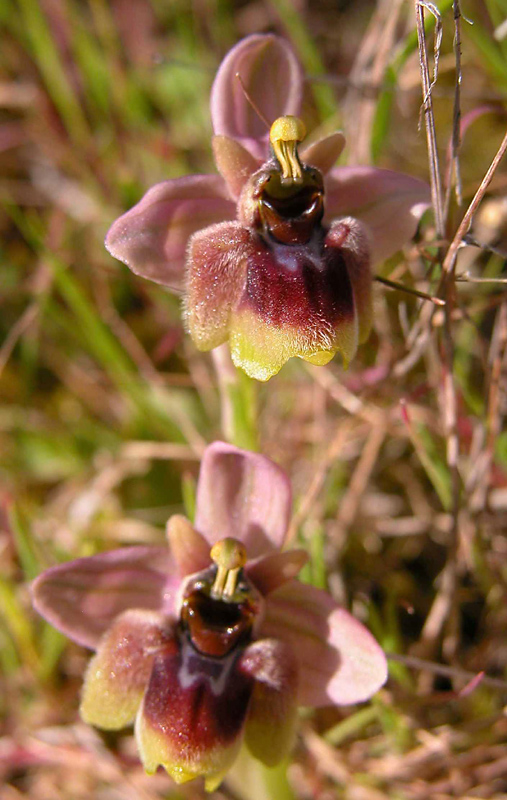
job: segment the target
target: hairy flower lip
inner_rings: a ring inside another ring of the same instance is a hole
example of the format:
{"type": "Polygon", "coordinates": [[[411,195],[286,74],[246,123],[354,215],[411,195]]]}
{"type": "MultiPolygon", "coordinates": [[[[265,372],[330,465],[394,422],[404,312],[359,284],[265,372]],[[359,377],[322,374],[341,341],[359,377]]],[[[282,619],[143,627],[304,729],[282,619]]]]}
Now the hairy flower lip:
{"type": "Polygon", "coordinates": [[[215,775],[220,780],[222,774],[230,765],[240,744],[252,693],[253,678],[242,674],[238,667],[240,653],[233,651],[220,659],[198,653],[185,635],[180,635],[176,646],[160,652],[154,659],[150,677],[136,720],[136,735],[145,769],[152,774],[160,763],[178,783],[204,774],[208,780],[215,775]]]}
{"type": "Polygon", "coordinates": [[[371,317],[371,283],[366,235],[358,220],[343,219],[332,224],[322,240],[318,231],[313,246],[277,244],[273,239],[268,245],[256,232],[245,229],[238,223],[223,223],[193,236],[188,256],[193,262],[186,313],[188,326],[199,349],[206,350],[229,339],[233,362],[257,380],[267,380],[279,371],[288,358],[296,356],[318,363],[327,363],[338,350],[347,364],[354,355],[358,345],[368,335],[371,317]],[[214,300],[220,275],[228,283],[227,302],[222,304],[214,300]],[[213,251],[221,255],[211,261],[213,251]]]}

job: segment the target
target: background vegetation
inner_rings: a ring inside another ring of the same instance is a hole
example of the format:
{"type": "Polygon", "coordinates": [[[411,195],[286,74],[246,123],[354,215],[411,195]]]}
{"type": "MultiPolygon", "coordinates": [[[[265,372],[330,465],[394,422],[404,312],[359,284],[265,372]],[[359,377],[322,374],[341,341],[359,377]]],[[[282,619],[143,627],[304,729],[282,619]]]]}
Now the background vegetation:
{"type": "MultiPolygon", "coordinates": [[[[198,354],[182,330],[179,300],[131,273],[107,254],[102,243],[108,225],[152,184],[168,177],[212,170],[208,97],[215,70],[227,49],[248,32],[274,31],[290,39],[308,74],[308,127],[343,128],[350,139],[343,163],[373,163],[429,178],[413,3],[404,1],[210,0],[4,0],[0,5],[0,336],[1,405],[0,410],[0,794],[3,800],[201,798],[199,782],[176,789],[164,772],[148,779],[138,762],[131,731],[106,736],[81,724],[76,711],[87,653],[60,636],[31,611],[28,582],[50,564],[126,544],[160,542],[168,515],[191,508],[199,457],[207,442],[224,437],[217,383],[210,355],[198,354]]],[[[474,217],[468,241],[443,281],[440,264],[464,214],[500,144],[506,128],[507,37],[505,0],[467,0],[461,8],[461,206],[457,203],[451,146],[456,79],[453,2],[439,0],[443,36],[433,102],[444,194],[445,230],[438,231],[429,213],[416,243],[381,268],[385,277],[446,297],[445,308],[376,285],[374,333],[346,374],[337,359],[324,369],[293,361],[264,387],[241,379],[237,390],[246,412],[237,429],[288,470],[296,489],[292,534],[309,548],[312,560],[304,579],[325,587],[367,623],[391,655],[389,683],[369,705],[347,709],[324,709],[305,715],[285,785],[269,789],[257,773],[242,782],[232,775],[215,797],[232,799],[405,800],[507,797],[507,538],[507,434],[502,427],[507,408],[507,307],[504,282],[507,244],[507,175],[501,162],[474,217]]],[[[432,73],[435,18],[426,11],[427,46],[432,73]]]]}

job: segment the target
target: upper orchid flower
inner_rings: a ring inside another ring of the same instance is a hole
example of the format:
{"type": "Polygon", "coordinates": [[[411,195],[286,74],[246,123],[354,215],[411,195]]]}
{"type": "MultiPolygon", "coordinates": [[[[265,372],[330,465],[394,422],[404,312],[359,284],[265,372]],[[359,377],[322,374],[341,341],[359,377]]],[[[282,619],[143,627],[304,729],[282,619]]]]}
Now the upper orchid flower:
{"type": "Polygon", "coordinates": [[[339,350],[346,365],[355,354],[358,344],[368,337],[371,325],[371,264],[391,255],[413,236],[420,216],[429,203],[429,190],[425,183],[404,174],[364,166],[332,168],[345,145],[342,133],[335,133],[297,152],[305,133],[300,113],[304,80],[297,59],[286,41],[273,35],[251,35],[231,49],[219,68],[211,93],[211,115],[214,129],[213,148],[216,165],[221,175],[193,176],[163,182],[151,188],[138,204],[114,223],[105,239],[108,250],[138,274],[175,289],[186,287],[185,320],[197,348],[207,351],[229,340],[233,362],[257,380],[268,380],[290,357],[297,356],[316,364],[326,364],[339,350]],[[255,106],[272,125],[269,136],[255,106]]]}
{"type": "Polygon", "coordinates": [[[253,755],[269,765],[276,765],[289,751],[295,730],[297,705],[351,704],[367,699],[386,681],[386,657],[369,632],[326,593],[294,579],[307,559],[304,550],[279,551],[287,529],[290,506],[290,485],[284,472],[268,458],[216,442],[205,450],[198,484],[195,529],[184,517],[172,517],[168,524],[169,548],[145,546],[128,547],[50,568],[33,583],[33,598],[36,609],[51,623],[80,644],[97,650],[86,675],[80,713],[85,721],[106,729],[118,729],[135,721],[137,742],[146,771],[153,772],[161,764],[178,783],[203,775],[208,790],[214,790],[234,760],[243,738],[253,755]]]}

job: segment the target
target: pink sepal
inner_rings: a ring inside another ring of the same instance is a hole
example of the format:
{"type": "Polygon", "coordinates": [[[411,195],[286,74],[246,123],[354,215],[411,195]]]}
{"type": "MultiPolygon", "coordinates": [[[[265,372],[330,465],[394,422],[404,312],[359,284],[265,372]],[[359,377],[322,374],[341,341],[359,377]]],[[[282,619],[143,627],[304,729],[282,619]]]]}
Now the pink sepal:
{"type": "Polygon", "coordinates": [[[36,610],[55,627],[77,643],[95,650],[101,637],[118,615],[129,609],[159,609],[163,603],[167,614],[173,609],[171,599],[178,588],[179,579],[170,577],[175,571],[167,547],[135,546],[111,551],[65,563],[48,569],[35,579],[31,586],[33,604],[36,610]]]}
{"type": "Polygon", "coordinates": [[[311,586],[292,581],[272,593],[267,604],[266,616],[259,635],[268,636],[288,642],[292,647],[299,664],[300,691],[298,700],[301,705],[316,707],[330,704],[347,705],[367,700],[383,685],[387,677],[387,662],[383,651],[369,631],[349,613],[337,605],[328,593],[311,586]]]}
{"type": "Polygon", "coordinates": [[[284,471],[267,457],[237,448],[222,442],[214,442],[205,451],[202,459],[197,492],[197,511],[195,526],[211,544],[225,537],[233,537],[243,542],[250,558],[256,558],[282,546],[288,525],[291,502],[291,490],[288,478],[284,471]]]}
{"type": "Polygon", "coordinates": [[[210,103],[214,134],[224,135],[239,140],[254,157],[263,161],[268,153],[268,129],[246,97],[237,74],[252,99],[270,125],[281,115],[299,115],[303,90],[303,73],[294,52],[285,40],[272,34],[254,34],[243,39],[228,52],[221,64],[213,84],[210,103]]]}
{"type": "Polygon", "coordinates": [[[415,233],[421,216],[430,205],[430,193],[429,186],[421,180],[402,173],[366,166],[338,167],[330,171],[326,181],[325,219],[328,223],[337,218],[344,215],[357,218],[365,224],[370,234],[372,263],[380,263],[395,253],[412,238],[415,233]]]}
{"type": "Polygon", "coordinates": [[[165,181],[153,186],[135,206],[116,220],[107,233],[105,244],[111,255],[123,262],[136,274],[179,291],[183,284],[186,247],[190,236],[195,232],[217,222],[235,219],[236,207],[222,178],[217,175],[196,175],[165,181]]]}

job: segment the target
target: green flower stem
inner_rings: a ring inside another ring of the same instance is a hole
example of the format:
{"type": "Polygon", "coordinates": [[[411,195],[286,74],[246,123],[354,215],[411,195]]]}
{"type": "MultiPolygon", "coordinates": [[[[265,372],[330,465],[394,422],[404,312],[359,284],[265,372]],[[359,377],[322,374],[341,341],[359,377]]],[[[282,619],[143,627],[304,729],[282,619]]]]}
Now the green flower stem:
{"type": "Polygon", "coordinates": [[[277,798],[277,800],[295,800],[295,795],[291,788],[287,778],[287,774],[288,760],[285,760],[276,767],[272,768],[266,767],[259,762],[257,762],[270,798],[277,798]]]}
{"type": "Polygon", "coordinates": [[[257,383],[235,367],[230,357],[229,349],[226,344],[212,350],[212,356],[217,376],[219,388],[221,405],[221,425],[224,438],[236,446],[255,451],[259,449],[257,422],[257,383]]]}
{"type": "Polygon", "coordinates": [[[285,760],[275,768],[268,768],[252,756],[245,746],[243,746],[237,759],[226,777],[226,784],[240,800],[292,800],[296,799],[287,779],[287,768],[289,761],[285,760]]]}

